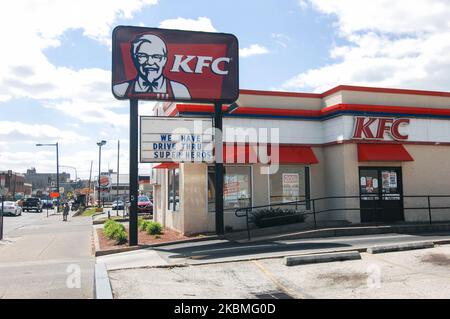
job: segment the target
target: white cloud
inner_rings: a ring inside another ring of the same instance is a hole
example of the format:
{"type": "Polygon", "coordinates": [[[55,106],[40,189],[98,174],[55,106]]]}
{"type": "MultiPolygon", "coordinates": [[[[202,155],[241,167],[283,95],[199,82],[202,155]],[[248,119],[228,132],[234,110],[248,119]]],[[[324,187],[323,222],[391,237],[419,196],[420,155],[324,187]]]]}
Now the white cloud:
{"type": "Polygon", "coordinates": [[[308,70],[290,79],[283,84],[283,88],[296,90],[310,88],[316,91],[323,91],[339,84],[345,84],[447,90],[450,85],[450,79],[448,75],[450,71],[450,24],[448,18],[450,11],[450,2],[443,0],[419,0],[414,2],[403,0],[392,1],[384,0],[365,1],[351,0],[332,1],[320,0],[309,0],[313,8],[336,19],[335,25],[339,36],[346,40],[348,44],[331,47],[330,56],[333,62],[325,66],[308,70]]]}
{"type": "Polygon", "coordinates": [[[90,139],[75,132],[71,131],[58,129],[50,125],[42,124],[27,124],[19,122],[5,121],[0,121],[0,137],[6,141],[11,141],[15,138],[20,138],[22,143],[26,138],[30,138],[31,142],[35,141],[48,142],[55,142],[56,140],[63,141],[67,144],[85,142],[90,139]]]}
{"type": "Polygon", "coordinates": [[[246,48],[240,48],[239,51],[239,56],[243,58],[252,56],[257,55],[265,54],[269,53],[269,50],[265,47],[262,46],[258,44],[253,44],[246,48]]]}
{"type": "Polygon", "coordinates": [[[61,163],[79,168],[79,174],[86,178],[86,169],[89,158],[95,160],[98,153],[95,141],[90,140],[98,133],[76,122],[72,123],[78,132],[90,135],[86,137],[72,131],[59,129],[53,126],[54,118],[46,120],[41,118],[43,124],[30,124],[8,121],[8,115],[4,110],[10,107],[7,101],[23,98],[31,99],[46,107],[55,109],[84,123],[104,123],[98,130],[104,129],[113,136],[123,132],[128,120],[127,109],[127,103],[115,100],[110,91],[111,74],[109,70],[94,68],[77,70],[53,65],[45,56],[45,49],[61,46],[60,37],[69,30],[81,30],[84,36],[98,41],[99,45],[111,45],[111,30],[119,19],[129,19],[144,7],[156,4],[158,0],[81,0],[77,1],[61,0],[16,0],[3,6],[0,12],[0,35],[3,44],[0,53],[0,106],[3,115],[0,124],[0,138],[2,146],[0,150],[0,169],[11,169],[22,172],[28,167],[35,166],[41,171],[54,171],[54,152],[34,147],[35,142],[51,143],[58,141],[60,145],[61,163]],[[111,124],[121,128],[110,128],[111,124]]]}
{"type": "Polygon", "coordinates": [[[18,0],[10,3],[0,11],[0,36],[4,45],[0,53],[0,103],[15,98],[27,97],[40,100],[46,99],[53,100],[63,98],[68,99],[83,96],[90,100],[95,99],[99,102],[103,102],[111,98],[109,87],[110,77],[110,71],[98,69],[73,70],[66,67],[57,67],[50,63],[44,53],[45,48],[60,46],[59,37],[68,30],[81,29],[84,35],[105,44],[110,44],[111,29],[119,18],[131,18],[133,14],[146,6],[156,4],[158,0],[104,0],[56,1],[18,0]]]}
{"type": "Polygon", "coordinates": [[[161,22],[159,26],[160,28],[171,29],[185,30],[194,31],[217,32],[216,28],[212,24],[211,20],[207,17],[199,17],[197,20],[193,19],[188,19],[179,17],[175,19],[168,19],[161,22]]]}
{"type": "Polygon", "coordinates": [[[276,43],[277,43],[284,48],[287,48],[288,46],[288,44],[287,43],[291,41],[291,38],[288,36],[284,34],[272,33],[271,35],[274,40],[275,38],[276,43]]]}

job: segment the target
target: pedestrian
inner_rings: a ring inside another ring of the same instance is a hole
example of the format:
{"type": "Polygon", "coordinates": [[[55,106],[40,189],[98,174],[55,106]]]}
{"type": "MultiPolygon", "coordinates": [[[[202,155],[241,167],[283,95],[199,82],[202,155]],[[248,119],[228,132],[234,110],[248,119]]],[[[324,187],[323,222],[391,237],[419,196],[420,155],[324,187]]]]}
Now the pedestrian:
{"type": "Polygon", "coordinates": [[[63,211],[63,221],[67,221],[67,217],[69,213],[70,208],[69,207],[68,203],[65,203],[63,211]]]}

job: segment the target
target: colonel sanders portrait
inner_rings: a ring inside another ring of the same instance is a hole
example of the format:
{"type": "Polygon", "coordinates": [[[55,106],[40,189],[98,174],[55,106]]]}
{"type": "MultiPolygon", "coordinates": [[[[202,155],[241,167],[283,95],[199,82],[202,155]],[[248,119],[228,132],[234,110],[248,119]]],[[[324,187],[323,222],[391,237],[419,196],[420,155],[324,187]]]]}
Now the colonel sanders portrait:
{"type": "Polygon", "coordinates": [[[177,99],[190,100],[191,96],[188,89],[184,84],[171,80],[164,76],[163,72],[168,60],[167,55],[167,47],[164,41],[158,36],[151,34],[138,35],[131,43],[131,56],[135,67],[137,71],[137,76],[132,80],[114,85],[113,88],[115,95],[119,97],[126,97],[132,95],[145,94],[146,97],[154,95],[154,99],[177,99]]]}

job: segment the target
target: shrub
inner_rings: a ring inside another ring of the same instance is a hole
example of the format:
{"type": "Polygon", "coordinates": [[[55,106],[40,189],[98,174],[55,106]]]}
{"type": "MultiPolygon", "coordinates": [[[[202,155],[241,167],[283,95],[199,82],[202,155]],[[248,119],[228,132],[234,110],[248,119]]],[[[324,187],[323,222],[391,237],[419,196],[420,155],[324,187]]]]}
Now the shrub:
{"type": "Polygon", "coordinates": [[[117,233],[115,238],[117,242],[118,245],[123,244],[127,242],[128,238],[126,231],[121,231],[117,233]]]}
{"type": "Polygon", "coordinates": [[[263,209],[258,211],[252,212],[252,217],[253,221],[257,227],[267,227],[283,225],[294,223],[304,222],[305,218],[303,214],[293,209],[273,208],[263,209]]]}
{"type": "Polygon", "coordinates": [[[139,227],[141,231],[146,231],[150,223],[153,223],[150,221],[143,220],[141,223],[140,227],[139,227]]]}
{"type": "Polygon", "coordinates": [[[162,226],[160,223],[154,222],[149,222],[149,223],[146,229],[147,233],[151,235],[158,235],[162,234],[162,226]]]}
{"type": "Polygon", "coordinates": [[[228,225],[226,226],[225,227],[225,232],[229,233],[232,232],[233,232],[233,227],[228,225]]]}
{"type": "Polygon", "coordinates": [[[142,217],[139,217],[138,220],[138,228],[141,228],[142,223],[145,221],[142,217]]]}
{"type": "Polygon", "coordinates": [[[109,226],[115,222],[115,221],[111,219],[107,219],[104,224],[104,228],[108,228],[109,226]]]}
{"type": "Polygon", "coordinates": [[[125,230],[125,226],[113,220],[107,220],[104,225],[103,230],[104,228],[104,233],[107,238],[116,240],[118,244],[122,244],[127,241],[127,233],[125,230]]]}

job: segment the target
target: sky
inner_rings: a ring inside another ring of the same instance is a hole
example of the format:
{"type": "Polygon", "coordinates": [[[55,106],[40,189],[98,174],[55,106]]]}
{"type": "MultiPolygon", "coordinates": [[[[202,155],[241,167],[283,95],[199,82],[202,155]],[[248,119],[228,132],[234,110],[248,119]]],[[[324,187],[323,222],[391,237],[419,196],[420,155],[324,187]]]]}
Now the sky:
{"type": "MultiPolygon", "coordinates": [[[[111,32],[116,25],[127,25],[231,33],[238,37],[240,49],[240,89],[249,89],[300,92],[322,92],[340,84],[446,91],[450,90],[450,0],[229,0],[225,1],[189,0],[15,0],[2,7],[0,14],[0,36],[2,43],[0,54],[0,171],[9,169],[24,173],[28,168],[35,167],[38,172],[56,172],[55,147],[35,147],[36,143],[59,143],[61,169],[81,178],[89,178],[91,160],[93,163],[93,176],[98,173],[98,141],[106,139],[107,143],[102,150],[102,171],[117,168],[117,140],[121,142],[120,163],[121,173],[128,170],[129,107],[127,102],[115,100],[110,90],[111,70],[111,32]]],[[[140,102],[140,115],[151,115],[153,102],[140,102]]],[[[140,164],[140,174],[149,174],[150,164],[140,164]]]]}

